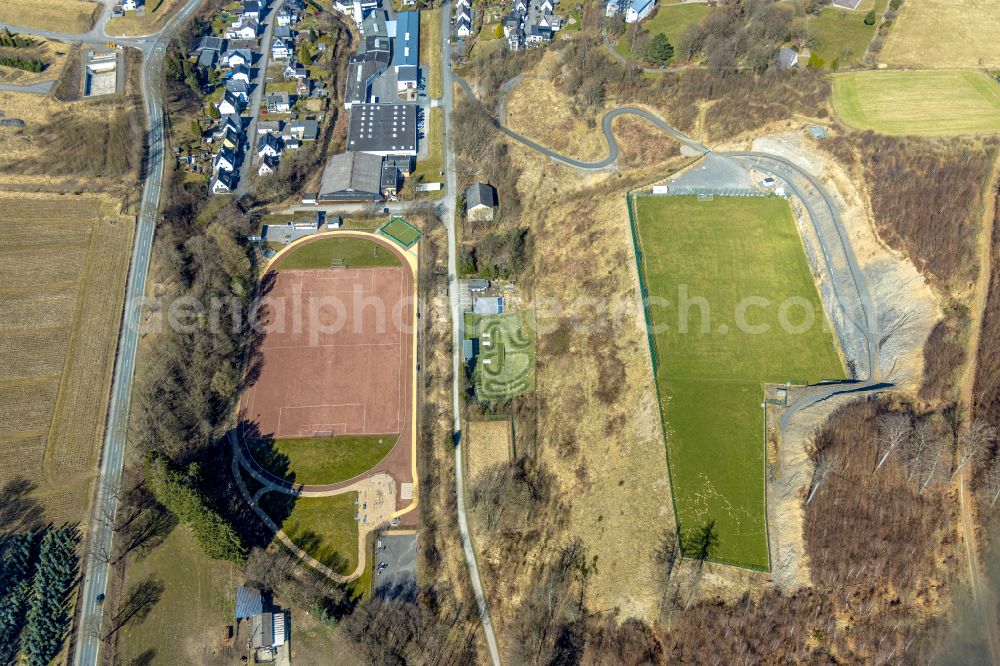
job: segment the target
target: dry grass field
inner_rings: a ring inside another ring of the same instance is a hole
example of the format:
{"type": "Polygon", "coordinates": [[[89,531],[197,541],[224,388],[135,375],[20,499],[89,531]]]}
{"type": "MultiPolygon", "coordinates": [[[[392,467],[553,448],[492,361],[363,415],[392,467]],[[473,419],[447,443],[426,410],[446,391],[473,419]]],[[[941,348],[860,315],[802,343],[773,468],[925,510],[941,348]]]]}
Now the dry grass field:
{"type": "Polygon", "coordinates": [[[35,48],[9,49],[0,49],[6,55],[12,55],[24,58],[40,60],[47,64],[41,72],[31,72],[11,67],[0,66],[0,82],[4,83],[22,85],[29,85],[43,81],[56,80],[61,76],[71,49],[69,45],[36,37],[31,37],[36,43],[35,48]]]}
{"type": "Polygon", "coordinates": [[[183,3],[183,0],[149,0],[146,4],[146,12],[142,17],[133,11],[127,12],[125,16],[109,19],[106,29],[107,34],[117,35],[134,36],[151,34],[159,30],[183,3]]]}
{"type": "Polygon", "coordinates": [[[85,0],[3,0],[0,4],[0,22],[19,26],[30,27],[73,34],[84,33],[92,29],[100,4],[85,0]]]}
{"type": "Polygon", "coordinates": [[[508,461],[511,456],[511,427],[510,420],[472,420],[467,423],[467,443],[468,453],[467,470],[469,479],[475,479],[478,474],[488,467],[495,464],[508,461]]]}
{"type": "Polygon", "coordinates": [[[117,214],[117,204],[107,197],[63,195],[0,194],[0,250],[6,259],[0,266],[0,304],[6,315],[0,323],[0,436],[0,449],[8,462],[0,472],[0,484],[22,477],[37,485],[34,495],[46,509],[46,519],[56,522],[80,520],[90,498],[90,484],[98,461],[134,225],[134,220],[117,214]]]}
{"type": "Polygon", "coordinates": [[[134,177],[140,160],[142,115],[134,112],[133,99],[116,96],[110,99],[62,102],[49,96],[4,92],[0,105],[6,117],[25,120],[25,128],[0,127],[0,173],[4,189],[60,191],[114,191],[124,196],[126,190],[137,196],[134,177]]]}
{"type": "MultiPolygon", "coordinates": [[[[558,75],[559,55],[553,51],[548,53],[538,65],[508,96],[506,104],[506,124],[512,129],[556,151],[574,158],[584,160],[596,160],[606,156],[608,152],[607,144],[599,127],[575,113],[569,98],[557,90],[552,82],[553,78],[558,75]]],[[[603,113],[597,113],[593,117],[600,118],[603,113]]]]}
{"type": "Polygon", "coordinates": [[[888,64],[909,67],[932,68],[983,68],[1000,66],[1000,51],[996,48],[1000,39],[1000,11],[995,0],[921,0],[904,2],[895,25],[892,29],[881,55],[881,60],[888,64]]]}

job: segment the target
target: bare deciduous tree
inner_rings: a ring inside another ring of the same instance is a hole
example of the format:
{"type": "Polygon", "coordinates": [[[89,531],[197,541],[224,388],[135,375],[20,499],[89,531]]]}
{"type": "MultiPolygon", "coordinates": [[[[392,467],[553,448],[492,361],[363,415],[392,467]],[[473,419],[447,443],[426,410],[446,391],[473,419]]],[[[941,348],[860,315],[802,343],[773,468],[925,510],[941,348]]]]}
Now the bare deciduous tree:
{"type": "Polygon", "coordinates": [[[981,419],[974,419],[967,427],[959,433],[957,445],[957,461],[951,477],[955,478],[968,463],[984,455],[996,438],[996,430],[992,425],[981,419]]]}
{"type": "Polygon", "coordinates": [[[985,471],[983,477],[983,486],[984,492],[990,501],[990,507],[992,508],[1000,497],[1000,458],[994,458],[985,471]]]}
{"type": "Polygon", "coordinates": [[[812,480],[811,488],[806,501],[807,506],[810,503],[830,474],[833,474],[842,469],[842,463],[835,453],[827,451],[822,451],[817,454],[812,480]]]}
{"type": "Polygon", "coordinates": [[[934,477],[939,465],[946,443],[941,433],[930,418],[926,418],[917,423],[914,428],[912,437],[907,441],[904,451],[910,472],[908,477],[908,481],[916,480],[920,487],[918,492],[922,492],[934,477]]]}
{"type": "Polygon", "coordinates": [[[876,471],[883,465],[894,449],[908,440],[912,434],[912,424],[909,415],[895,413],[890,413],[879,418],[879,429],[878,448],[881,456],[874,469],[876,471]]]}

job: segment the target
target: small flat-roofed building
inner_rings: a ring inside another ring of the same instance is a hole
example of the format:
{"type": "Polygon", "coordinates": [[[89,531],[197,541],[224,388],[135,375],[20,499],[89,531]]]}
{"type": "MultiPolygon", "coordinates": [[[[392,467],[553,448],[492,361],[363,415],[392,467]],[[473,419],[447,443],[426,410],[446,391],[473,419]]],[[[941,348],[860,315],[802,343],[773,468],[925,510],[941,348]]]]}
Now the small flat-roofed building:
{"type": "Polygon", "coordinates": [[[408,11],[397,13],[396,47],[394,65],[396,71],[405,66],[418,66],[419,62],[419,12],[408,11]]]}
{"type": "Polygon", "coordinates": [[[322,202],[351,201],[378,201],[382,200],[381,183],[383,158],[376,155],[352,151],[330,156],[325,166],[317,201],[322,202]]]}
{"type": "Polygon", "coordinates": [[[380,185],[383,195],[387,197],[396,197],[398,193],[398,187],[400,179],[399,171],[395,165],[385,160],[382,167],[381,183],[380,185]]]}
{"type": "Polygon", "coordinates": [[[391,155],[417,155],[417,107],[413,104],[366,104],[352,105],[348,131],[347,146],[349,151],[366,152],[382,156],[391,155]]]}
{"type": "Polygon", "coordinates": [[[418,85],[418,67],[413,65],[405,65],[398,68],[397,73],[397,91],[399,92],[416,90],[418,85]]]}

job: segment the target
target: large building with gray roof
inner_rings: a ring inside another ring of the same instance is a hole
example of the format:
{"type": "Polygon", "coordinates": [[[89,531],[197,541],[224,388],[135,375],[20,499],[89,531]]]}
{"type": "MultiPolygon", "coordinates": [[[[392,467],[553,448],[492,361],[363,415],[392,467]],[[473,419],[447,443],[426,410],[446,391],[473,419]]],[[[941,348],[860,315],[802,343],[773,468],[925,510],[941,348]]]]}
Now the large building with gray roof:
{"type": "Polygon", "coordinates": [[[325,166],[317,202],[369,201],[379,201],[383,198],[381,189],[383,158],[379,156],[360,152],[349,151],[329,157],[325,166]]]}
{"type": "Polygon", "coordinates": [[[352,104],[348,129],[347,150],[369,153],[382,156],[393,155],[417,155],[417,107],[413,104],[365,104],[352,104]]]}

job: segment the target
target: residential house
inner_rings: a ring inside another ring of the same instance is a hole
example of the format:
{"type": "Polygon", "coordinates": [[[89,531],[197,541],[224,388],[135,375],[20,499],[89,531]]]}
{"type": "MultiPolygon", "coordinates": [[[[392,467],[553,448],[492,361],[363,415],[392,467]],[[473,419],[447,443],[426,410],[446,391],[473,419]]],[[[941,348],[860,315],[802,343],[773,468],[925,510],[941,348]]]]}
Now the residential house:
{"type": "Polygon", "coordinates": [[[466,21],[471,22],[472,20],[472,10],[466,5],[462,4],[456,6],[455,15],[455,20],[456,24],[464,18],[466,21]]]}
{"type": "Polygon", "coordinates": [[[251,70],[248,65],[242,64],[244,65],[236,65],[232,70],[230,80],[237,81],[242,81],[249,85],[251,78],[251,70]]]}
{"type": "Polygon", "coordinates": [[[225,66],[230,68],[234,68],[240,65],[250,66],[252,63],[252,52],[248,49],[234,49],[224,53],[222,61],[225,66]]]}
{"type": "Polygon", "coordinates": [[[216,155],[213,161],[213,171],[235,171],[237,167],[236,153],[235,149],[223,147],[216,155]]]}
{"type": "Polygon", "coordinates": [[[527,44],[539,44],[551,41],[553,34],[550,28],[536,24],[530,26],[527,32],[525,40],[527,44]]]}
{"type": "Polygon", "coordinates": [[[628,0],[628,5],[625,12],[625,19],[626,23],[635,23],[647,17],[655,8],[656,0],[628,0]]]}
{"type": "Polygon", "coordinates": [[[221,139],[222,147],[230,149],[234,151],[238,151],[241,143],[241,133],[238,132],[230,127],[227,127],[223,132],[221,139]]]}
{"type": "Polygon", "coordinates": [[[472,33],[472,25],[471,20],[464,16],[456,20],[456,36],[462,38],[470,36],[472,33]]]}
{"type": "Polygon", "coordinates": [[[512,32],[520,32],[521,28],[522,18],[520,14],[512,10],[502,21],[504,36],[509,38],[512,32]]]}
{"type": "Polygon", "coordinates": [[[202,50],[199,54],[196,66],[198,69],[205,70],[214,69],[219,55],[218,51],[212,50],[202,50]]]}
{"type": "Polygon", "coordinates": [[[257,39],[259,25],[257,21],[251,18],[243,20],[227,29],[224,36],[229,39],[252,40],[257,39]]]}
{"type": "Polygon", "coordinates": [[[278,165],[278,159],[270,155],[265,155],[262,159],[258,171],[258,176],[263,176],[268,175],[274,172],[278,165]]]}
{"type": "Polygon", "coordinates": [[[276,93],[267,93],[265,101],[267,110],[271,113],[288,113],[291,109],[289,94],[285,92],[278,92],[276,93]]]}
{"type": "Polygon", "coordinates": [[[518,51],[524,44],[524,34],[520,27],[510,31],[507,35],[508,45],[511,51],[518,51]]]}
{"type": "Polygon", "coordinates": [[[554,8],[554,4],[553,0],[538,0],[537,7],[537,11],[541,14],[553,13],[554,8]]]}
{"type": "Polygon", "coordinates": [[[329,157],[324,169],[317,201],[322,202],[347,201],[378,201],[382,200],[381,181],[383,160],[381,156],[357,152],[349,151],[329,157]]]}
{"type": "Polygon", "coordinates": [[[290,26],[297,22],[298,17],[296,12],[284,6],[283,6],[276,15],[276,20],[277,26],[290,26]]]}
{"type": "Polygon", "coordinates": [[[301,142],[297,138],[291,137],[283,140],[284,148],[287,150],[298,150],[301,146],[301,142]]]}
{"type": "Polygon", "coordinates": [[[294,137],[300,141],[315,141],[319,135],[319,121],[313,120],[294,120],[288,124],[286,131],[288,135],[294,137]]]}
{"type": "Polygon", "coordinates": [[[276,60],[285,60],[291,58],[294,52],[294,47],[287,41],[279,38],[275,38],[272,43],[271,48],[272,58],[276,60]]]}
{"type": "Polygon", "coordinates": [[[514,0],[513,7],[513,11],[517,12],[525,16],[528,12],[528,0],[514,0]]]}
{"type": "Polygon", "coordinates": [[[419,63],[419,12],[411,11],[397,13],[397,25],[395,49],[394,69],[398,73],[401,67],[411,66],[415,68],[419,63]]]}
{"type": "Polygon", "coordinates": [[[228,128],[231,128],[238,133],[242,133],[242,122],[239,115],[229,114],[224,116],[220,119],[219,130],[221,133],[225,133],[228,128]]]}
{"type": "Polygon", "coordinates": [[[226,91],[223,96],[222,100],[218,103],[217,107],[221,115],[223,116],[231,114],[239,115],[243,108],[243,103],[233,93],[226,91]]]}
{"type": "Polygon", "coordinates": [[[283,124],[282,121],[258,121],[256,127],[258,136],[269,133],[281,133],[283,124]]]}
{"type": "Polygon", "coordinates": [[[554,33],[560,30],[562,26],[562,17],[552,14],[544,14],[539,17],[538,24],[540,26],[549,28],[554,33]]]}
{"type": "Polygon", "coordinates": [[[285,146],[281,139],[274,134],[268,133],[259,137],[257,148],[257,155],[261,158],[268,155],[272,157],[279,157],[285,146]]]}
{"type": "Polygon", "coordinates": [[[240,12],[243,17],[251,18],[259,22],[262,12],[262,8],[260,3],[256,0],[243,0],[240,12]]]}
{"type": "Polygon", "coordinates": [[[302,97],[306,97],[309,95],[310,89],[309,81],[301,79],[296,82],[295,92],[297,96],[302,97]]]}
{"type": "Polygon", "coordinates": [[[465,191],[466,215],[469,220],[478,221],[491,221],[494,217],[495,211],[498,206],[498,198],[496,189],[491,185],[483,183],[477,183],[468,186],[465,191]]]}
{"type": "Polygon", "coordinates": [[[607,0],[605,12],[606,16],[610,17],[622,12],[625,10],[626,2],[625,0],[607,0]]]}
{"type": "Polygon", "coordinates": [[[219,194],[229,192],[236,188],[238,180],[238,176],[235,172],[222,170],[216,173],[211,183],[210,189],[213,194],[219,194]]]}
{"type": "Polygon", "coordinates": [[[144,0],[122,0],[121,4],[123,11],[132,11],[136,10],[144,5],[144,0]]]}
{"type": "Polygon", "coordinates": [[[242,103],[246,104],[249,98],[250,85],[241,78],[231,78],[226,81],[225,87],[226,91],[230,92],[239,99],[242,103]]]}
{"type": "Polygon", "coordinates": [[[192,51],[192,55],[196,52],[200,52],[206,50],[221,52],[225,51],[226,45],[226,41],[221,38],[213,36],[204,36],[197,40],[192,51]]]}
{"type": "Polygon", "coordinates": [[[292,39],[293,35],[292,31],[289,27],[285,26],[278,26],[274,28],[272,33],[273,37],[287,41],[292,39]]]}
{"type": "Polygon", "coordinates": [[[291,61],[285,68],[283,72],[283,77],[287,79],[305,79],[309,76],[307,70],[303,67],[291,61]]]}

